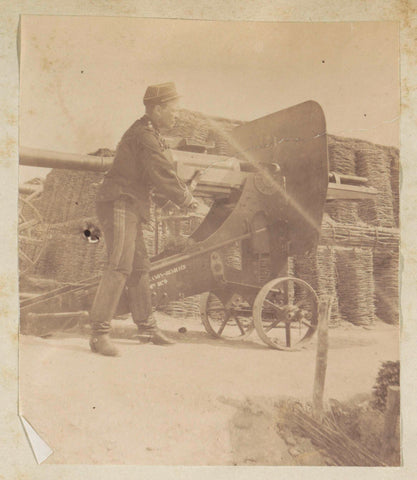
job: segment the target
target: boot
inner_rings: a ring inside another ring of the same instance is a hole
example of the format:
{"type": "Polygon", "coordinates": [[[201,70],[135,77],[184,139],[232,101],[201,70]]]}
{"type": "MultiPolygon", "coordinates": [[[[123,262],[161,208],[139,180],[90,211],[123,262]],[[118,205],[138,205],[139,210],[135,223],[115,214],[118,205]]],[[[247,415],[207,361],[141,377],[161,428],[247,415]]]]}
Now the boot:
{"type": "Polygon", "coordinates": [[[94,352],[110,356],[114,356],[119,353],[110,340],[109,335],[111,327],[111,321],[114,315],[126,282],[126,276],[119,272],[109,270],[105,271],[98,287],[91,311],[89,316],[92,329],[90,344],[90,349],[94,352]]]}
{"type": "Polygon", "coordinates": [[[101,354],[107,356],[118,356],[119,352],[115,346],[111,343],[110,338],[108,334],[104,334],[98,335],[91,336],[90,341],[90,347],[93,352],[101,354]]]}
{"type": "Polygon", "coordinates": [[[167,337],[156,325],[156,323],[152,315],[152,321],[155,322],[155,326],[148,328],[146,324],[138,325],[138,333],[136,337],[143,343],[152,343],[156,345],[172,345],[176,343],[167,337]]]}
{"type": "Polygon", "coordinates": [[[175,344],[175,342],[167,337],[158,329],[157,329],[153,334],[150,339],[150,342],[156,345],[171,345],[175,344]]]}
{"type": "Polygon", "coordinates": [[[146,272],[137,272],[129,278],[127,291],[128,293],[128,301],[133,320],[138,328],[138,337],[140,341],[145,343],[150,342],[156,345],[170,345],[175,343],[164,335],[159,329],[152,313],[152,307],[149,283],[149,274],[146,272]]]}

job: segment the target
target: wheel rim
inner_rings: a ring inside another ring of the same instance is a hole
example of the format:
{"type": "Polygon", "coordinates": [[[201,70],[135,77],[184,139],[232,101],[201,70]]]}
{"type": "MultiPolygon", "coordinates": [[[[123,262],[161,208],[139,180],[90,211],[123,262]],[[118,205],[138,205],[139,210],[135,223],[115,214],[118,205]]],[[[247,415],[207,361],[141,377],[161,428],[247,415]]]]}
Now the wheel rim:
{"type": "Polygon", "coordinates": [[[272,280],[262,287],[255,300],[253,310],[254,324],[259,336],[267,345],[280,350],[297,350],[307,343],[313,335],[317,327],[318,311],[318,298],[312,287],[304,281],[296,278],[285,277],[272,280]]]}
{"type": "Polygon", "coordinates": [[[241,340],[250,335],[254,328],[252,317],[252,312],[249,304],[239,294],[234,294],[231,299],[227,302],[227,308],[215,293],[210,292],[202,295],[200,307],[202,322],[207,332],[212,336],[216,338],[221,338],[229,340],[241,340]]]}

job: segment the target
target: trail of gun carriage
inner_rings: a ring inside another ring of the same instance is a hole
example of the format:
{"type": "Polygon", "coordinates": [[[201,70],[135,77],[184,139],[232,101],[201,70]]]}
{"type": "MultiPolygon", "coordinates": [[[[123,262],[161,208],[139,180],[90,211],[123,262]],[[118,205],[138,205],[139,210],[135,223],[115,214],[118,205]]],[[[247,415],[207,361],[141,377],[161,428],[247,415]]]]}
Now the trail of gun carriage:
{"type": "MultiPolygon", "coordinates": [[[[314,102],[307,102],[250,122],[211,117],[182,109],[176,126],[166,134],[178,175],[191,186],[209,209],[205,216],[182,211],[169,204],[160,209],[152,202],[151,219],[144,233],[151,260],[152,301],[166,331],[181,344],[216,347],[217,375],[222,376],[222,360],[246,351],[251,362],[267,362],[265,373],[271,368],[282,371],[283,379],[304,378],[303,366],[314,364],[321,297],[332,298],[328,318],[329,346],[328,385],[345,382],[346,376],[356,377],[354,390],[326,402],[323,415],[317,419],[307,398],[280,384],[275,397],[268,396],[271,386],[256,388],[234,400],[224,394],[219,401],[235,412],[228,424],[229,452],[206,458],[206,464],[262,465],[399,465],[399,418],[394,414],[394,432],[387,438],[390,387],[399,385],[398,345],[399,301],[399,149],[327,133],[322,109],[314,102]]],[[[85,156],[20,147],[20,164],[52,168],[44,180],[34,179],[19,188],[20,334],[37,342],[50,342],[71,336],[83,339],[87,355],[88,315],[106,259],[106,250],[94,209],[96,190],[113,160],[114,151],[105,147],[85,156]]],[[[118,309],[113,336],[126,346],[134,327],[123,297],[118,309]]],[[[143,461],[161,463],[161,455],[149,447],[143,461]]],[[[205,382],[204,372],[196,372],[196,382],[205,382]]],[[[267,377],[260,377],[255,385],[272,381],[267,377]]],[[[247,365],[243,362],[239,373],[244,376],[247,365]]],[[[187,464],[189,459],[179,458],[177,463],[187,464]]],[[[114,462],[121,462],[115,453],[114,462]]]]}

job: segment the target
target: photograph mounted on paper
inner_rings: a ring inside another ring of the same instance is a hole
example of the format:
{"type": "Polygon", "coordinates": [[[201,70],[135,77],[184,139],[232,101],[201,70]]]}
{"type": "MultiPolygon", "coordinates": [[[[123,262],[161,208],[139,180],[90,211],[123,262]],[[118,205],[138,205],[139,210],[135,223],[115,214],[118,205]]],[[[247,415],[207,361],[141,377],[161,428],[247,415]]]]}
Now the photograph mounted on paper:
{"type": "Polygon", "coordinates": [[[221,22],[104,17],[22,16],[20,46],[19,245],[20,296],[20,355],[19,414],[38,463],[67,464],[338,466],[395,466],[401,464],[399,357],[399,25],[389,22],[323,23],[221,22]]]}

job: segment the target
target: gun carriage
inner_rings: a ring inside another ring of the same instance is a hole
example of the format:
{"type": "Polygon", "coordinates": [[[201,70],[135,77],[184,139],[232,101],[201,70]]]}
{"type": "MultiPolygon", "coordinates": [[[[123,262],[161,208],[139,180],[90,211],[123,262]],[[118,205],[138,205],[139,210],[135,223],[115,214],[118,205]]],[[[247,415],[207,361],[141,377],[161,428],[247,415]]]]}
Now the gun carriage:
{"type": "MultiPolygon", "coordinates": [[[[212,206],[202,222],[191,235],[187,250],[172,254],[162,253],[151,259],[151,287],[153,304],[156,308],[171,301],[201,293],[201,318],[206,331],[215,338],[244,339],[255,329],[262,340],[270,347],[282,350],[296,349],[308,342],[318,326],[318,296],[309,284],[288,274],[288,257],[314,250],[318,244],[325,200],[368,198],[376,192],[365,186],[366,178],[329,174],[325,118],[321,108],[316,102],[310,101],[238,126],[232,131],[228,140],[237,153],[234,158],[179,150],[171,151],[178,175],[195,187],[195,195],[212,199],[212,206]],[[238,265],[229,263],[227,254],[232,245],[240,251],[238,265]]],[[[51,318],[86,317],[98,282],[96,277],[74,286],[66,286],[21,302],[21,326],[51,318]]],[[[39,151],[22,147],[19,162],[24,165],[106,171],[113,159],[39,151]]],[[[123,298],[119,306],[119,314],[128,312],[123,298]]]]}

